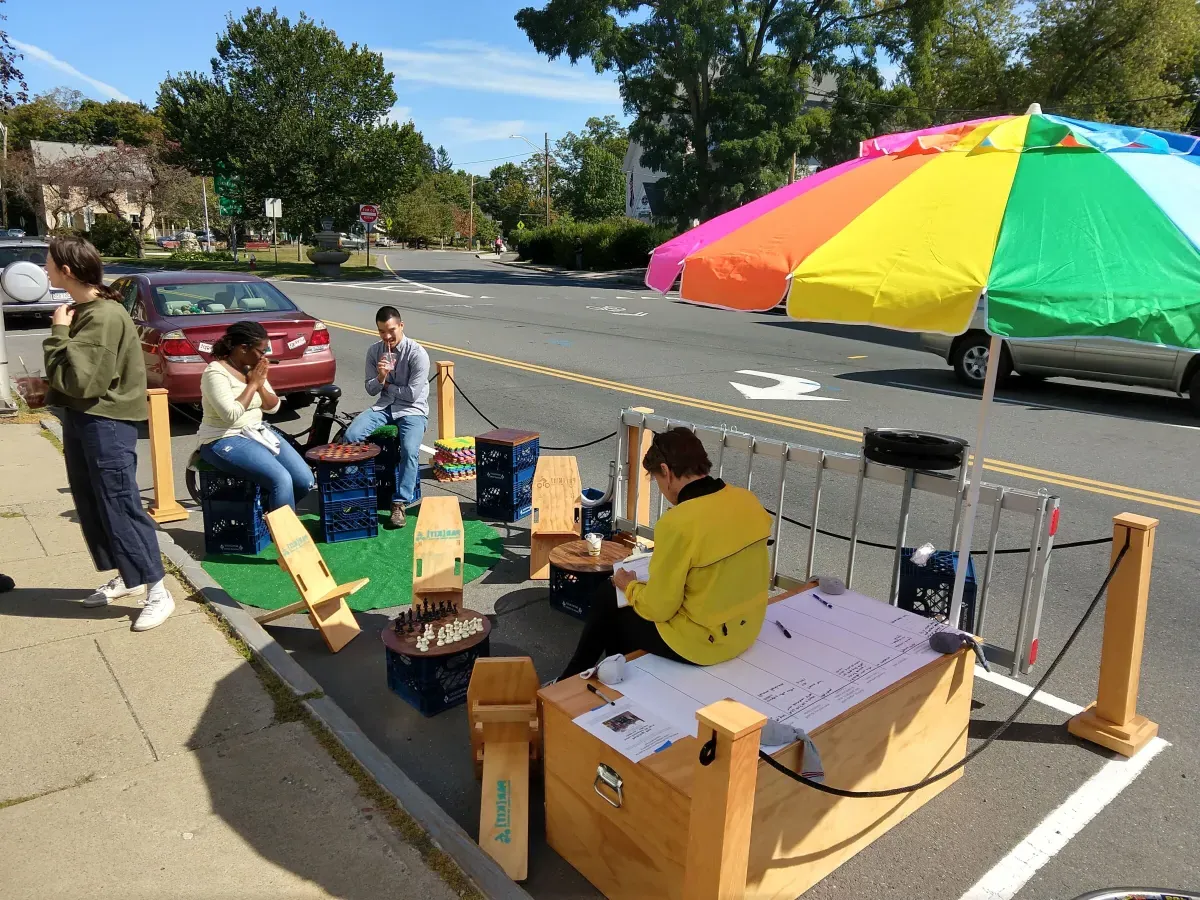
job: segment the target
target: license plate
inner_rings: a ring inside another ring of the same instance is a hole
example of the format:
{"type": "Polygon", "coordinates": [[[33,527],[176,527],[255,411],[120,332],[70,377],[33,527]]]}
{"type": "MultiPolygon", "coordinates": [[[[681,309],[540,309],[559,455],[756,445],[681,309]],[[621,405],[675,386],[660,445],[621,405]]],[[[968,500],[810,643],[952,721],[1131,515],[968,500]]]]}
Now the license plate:
{"type": "Polygon", "coordinates": [[[289,342],[286,345],[289,350],[293,350],[303,346],[306,344],[307,340],[305,336],[302,335],[289,342]]]}

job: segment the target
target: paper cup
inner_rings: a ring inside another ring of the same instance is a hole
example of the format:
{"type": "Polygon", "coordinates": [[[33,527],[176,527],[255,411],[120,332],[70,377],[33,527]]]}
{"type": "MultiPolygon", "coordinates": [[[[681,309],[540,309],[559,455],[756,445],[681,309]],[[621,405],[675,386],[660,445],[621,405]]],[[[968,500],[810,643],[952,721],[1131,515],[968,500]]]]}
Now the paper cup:
{"type": "Polygon", "coordinates": [[[43,377],[34,375],[24,375],[14,378],[16,389],[30,409],[44,408],[49,387],[48,383],[43,377]]]}
{"type": "Polygon", "coordinates": [[[603,535],[596,533],[589,533],[584,536],[584,540],[587,542],[589,555],[597,557],[601,554],[603,539],[603,535]]]}

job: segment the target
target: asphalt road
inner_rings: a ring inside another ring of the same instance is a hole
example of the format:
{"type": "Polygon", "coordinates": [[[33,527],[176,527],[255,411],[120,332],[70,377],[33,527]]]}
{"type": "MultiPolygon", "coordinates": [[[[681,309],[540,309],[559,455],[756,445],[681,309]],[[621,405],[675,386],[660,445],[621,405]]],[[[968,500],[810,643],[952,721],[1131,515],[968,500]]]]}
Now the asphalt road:
{"type": "MultiPolygon", "coordinates": [[[[401,309],[410,336],[429,345],[431,358],[454,360],[460,389],[496,424],[539,431],[546,446],[569,446],[611,433],[623,406],[646,406],[677,420],[732,428],[796,444],[854,452],[862,426],[902,426],[974,438],[979,403],[941,360],[917,349],[915,336],[870,329],[796,323],[777,315],[740,314],[691,306],[632,286],[532,274],[455,253],[392,251],[385,257],[396,279],[363,285],[285,282],[282,287],[300,306],[330,323],[346,410],[364,406],[361,359],[372,341],[374,309],[386,302],[401,309]],[[748,371],[809,380],[795,399],[748,398],[730,382],[765,388],[774,380],[748,371]]],[[[1181,399],[1162,393],[1056,380],[1029,386],[1017,379],[999,393],[986,452],[989,482],[1060,495],[1063,509],[1059,542],[1111,535],[1113,515],[1127,511],[1159,518],[1139,711],[1158,723],[1170,744],[1015,895],[1023,900],[1061,899],[1114,884],[1200,885],[1197,820],[1199,653],[1195,595],[1200,509],[1195,477],[1197,422],[1181,399]]],[[[811,897],[960,897],[1113,757],[1066,735],[1063,712],[1034,703],[1015,727],[974,763],[960,782],[808,892],[811,897]]],[[[479,798],[470,771],[461,709],[426,721],[385,690],[382,655],[372,635],[332,657],[301,622],[286,621],[276,635],[377,742],[474,834],[479,798]]],[[[578,633],[578,624],[546,607],[544,587],[525,582],[524,526],[509,526],[512,548],[499,566],[468,590],[469,605],[495,615],[492,654],[530,654],[544,679],[558,673],[578,633]]],[[[1105,575],[1108,547],[1058,551],[1052,561],[1036,678],[1059,649],[1105,575]]],[[[1101,631],[1098,615],[1060,666],[1046,690],[1079,706],[1094,700],[1101,631]]],[[[586,883],[547,848],[535,843],[527,889],[539,898],[595,897],[586,883]]],[[[989,610],[988,639],[1010,637],[1024,570],[1024,557],[1004,557],[989,610]]],[[[876,486],[864,505],[862,536],[886,544],[894,538],[898,492],[876,486]]],[[[977,682],[972,738],[985,737],[1020,698],[996,685],[977,682]]],[[[947,506],[918,499],[909,529],[910,542],[947,546],[947,506]]],[[[887,591],[890,553],[860,549],[855,587],[880,597],[887,591]]],[[[851,485],[827,482],[823,527],[846,534],[850,524],[851,485]]],[[[577,452],[585,484],[602,487],[615,446],[612,440],[577,452]]],[[[798,573],[806,536],[788,526],[781,542],[781,570],[798,573]]],[[[845,568],[846,544],[823,538],[818,545],[817,570],[839,573],[845,568]]],[[[37,357],[38,328],[10,333],[10,356],[37,357]]],[[[459,397],[458,433],[476,435],[491,427],[459,397]]],[[[1005,520],[1000,546],[1028,545],[1029,520],[1005,520]]],[[[191,450],[193,427],[181,416],[174,441],[177,469],[191,450]]],[[[784,503],[787,514],[807,521],[807,493],[799,483],[784,503]]],[[[168,531],[198,551],[199,514],[168,531]]],[[[387,622],[384,612],[359,617],[367,633],[387,622]]],[[[726,476],[744,481],[744,463],[728,457],[726,476]]]]}

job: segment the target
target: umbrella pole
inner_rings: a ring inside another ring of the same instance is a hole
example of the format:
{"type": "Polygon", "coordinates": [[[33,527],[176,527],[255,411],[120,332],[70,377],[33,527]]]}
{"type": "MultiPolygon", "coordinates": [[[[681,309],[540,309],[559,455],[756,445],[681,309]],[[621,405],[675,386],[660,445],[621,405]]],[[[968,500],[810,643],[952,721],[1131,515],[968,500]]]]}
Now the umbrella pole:
{"type": "Polygon", "coordinates": [[[990,339],[988,363],[980,406],[976,438],[973,448],[973,456],[966,501],[963,513],[963,526],[960,534],[952,598],[948,615],[948,623],[957,628],[959,624],[963,596],[971,552],[976,509],[979,500],[983,469],[984,449],[987,442],[990,408],[994,396],[1002,350],[1002,342],[1000,336],[992,335],[990,339]]]}

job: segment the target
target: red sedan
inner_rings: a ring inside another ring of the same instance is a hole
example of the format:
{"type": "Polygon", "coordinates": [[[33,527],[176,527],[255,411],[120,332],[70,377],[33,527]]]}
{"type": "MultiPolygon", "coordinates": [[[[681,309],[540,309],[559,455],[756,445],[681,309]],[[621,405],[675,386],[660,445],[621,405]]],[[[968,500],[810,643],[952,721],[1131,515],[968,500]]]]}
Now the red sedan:
{"type": "Polygon", "coordinates": [[[298,394],[310,388],[334,383],[336,366],[327,325],[303,312],[275,286],[255,276],[241,273],[163,271],[124,276],[113,282],[141,335],[149,388],[167,388],[170,402],[197,403],[201,400],[200,376],[212,358],[212,345],[234,321],[249,320],[261,322],[270,336],[270,383],[279,395],[298,394]]]}

